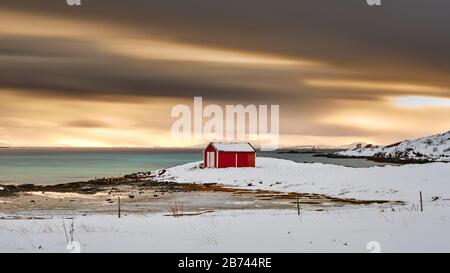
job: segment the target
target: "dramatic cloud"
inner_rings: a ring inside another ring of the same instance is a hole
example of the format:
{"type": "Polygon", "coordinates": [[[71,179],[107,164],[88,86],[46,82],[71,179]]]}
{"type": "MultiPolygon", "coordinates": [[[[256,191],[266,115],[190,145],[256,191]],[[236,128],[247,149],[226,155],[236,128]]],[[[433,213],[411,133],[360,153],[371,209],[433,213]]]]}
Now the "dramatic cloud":
{"type": "MultiPolygon", "coordinates": [[[[2,0],[0,4],[0,129],[0,143],[15,145],[47,146],[58,145],[89,146],[172,146],[169,135],[171,121],[170,108],[177,103],[191,103],[193,96],[203,96],[207,103],[226,104],[280,104],[282,143],[286,145],[317,144],[343,144],[356,141],[385,143],[450,129],[449,110],[445,105],[450,97],[450,22],[448,1],[397,0],[384,2],[382,7],[370,7],[362,0],[331,1],[323,0],[295,0],[279,1],[259,0],[237,1],[200,0],[180,1],[153,1],[85,0],[81,7],[69,7],[62,1],[32,1],[2,0]],[[405,107],[405,98],[414,98],[413,104],[422,107],[405,107]]],[[[184,142],[175,145],[192,145],[196,143],[184,142]]]]}

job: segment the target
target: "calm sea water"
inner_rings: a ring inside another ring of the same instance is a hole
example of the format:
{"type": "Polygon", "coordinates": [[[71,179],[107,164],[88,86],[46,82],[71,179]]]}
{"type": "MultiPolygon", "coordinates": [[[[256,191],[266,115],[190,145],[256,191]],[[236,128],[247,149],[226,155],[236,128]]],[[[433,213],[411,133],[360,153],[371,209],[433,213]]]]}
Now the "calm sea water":
{"type": "MultiPolygon", "coordinates": [[[[131,149],[69,148],[6,148],[0,150],[0,183],[20,183],[53,184],[66,182],[83,181],[98,177],[120,176],[140,171],[149,171],[201,160],[202,155],[200,150],[147,149],[131,149]]],[[[285,154],[270,152],[260,152],[258,156],[281,158],[293,160],[299,162],[319,162],[354,167],[368,167],[382,164],[360,159],[336,159],[320,157],[313,157],[313,154],[307,153],[285,154]]]]}

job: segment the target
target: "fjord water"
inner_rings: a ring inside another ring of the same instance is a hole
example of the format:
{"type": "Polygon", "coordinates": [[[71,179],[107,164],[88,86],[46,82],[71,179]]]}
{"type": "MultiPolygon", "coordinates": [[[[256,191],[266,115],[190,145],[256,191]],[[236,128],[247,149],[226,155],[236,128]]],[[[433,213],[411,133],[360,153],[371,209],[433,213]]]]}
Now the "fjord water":
{"type": "MultiPolygon", "coordinates": [[[[119,176],[141,171],[150,171],[174,166],[190,162],[202,160],[202,154],[200,149],[165,149],[137,148],[1,148],[0,153],[0,184],[15,183],[53,184],[69,182],[84,181],[96,178],[119,176]]],[[[317,162],[354,167],[368,167],[382,164],[360,159],[343,159],[319,157],[314,157],[312,153],[292,153],[260,152],[257,156],[271,157],[288,159],[298,162],[317,162]]]]}
{"type": "Polygon", "coordinates": [[[201,153],[190,150],[182,150],[137,149],[87,148],[10,148],[8,149],[0,149],[0,183],[20,183],[53,184],[68,182],[83,181],[95,178],[99,178],[115,176],[120,176],[141,171],[149,171],[194,161],[201,160],[201,153]]]}

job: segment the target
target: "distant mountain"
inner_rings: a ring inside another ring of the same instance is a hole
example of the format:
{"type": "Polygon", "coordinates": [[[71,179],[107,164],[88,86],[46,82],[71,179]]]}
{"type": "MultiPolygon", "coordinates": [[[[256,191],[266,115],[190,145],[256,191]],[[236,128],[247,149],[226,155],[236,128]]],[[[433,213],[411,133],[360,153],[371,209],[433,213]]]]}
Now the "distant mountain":
{"type": "Polygon", "coordinates": [[[382,160],[415,161],[431,162],[433,161],[450,162],[450,130],[448,132],[420,138],[412,140],[407,140],[382,147],[366,147],[350,149],[348,150],[334,153],[336,156],[351,157],[369,157],[382,160]]]}
{"type": "Polygon", "coordinates": [[[324,145],[300,145],[298,146],[290,146],[282,147],[282,149],[297,149],[301,150],[310,149],[330,149],[334,148],[332,146],[324,145]]]}
{"type": "Polygon", "coordinates": [[[303,145],[291,147],[284,147],[283,149],[327,149],[349,149],[354,148],[359,144],[361,144],[363,148],[364,147],[370,144],[363,142],[356,142],[348,144],[338,146],[334,145],[303,145]]]}
{"type": "Polygon", "coordinates": [[[356,147],[358,146],[356,145],[361,145],[362,147],[366,147],[367,145],[371,145],[371,144],[364,142],[356,142],[352,143],[346,145],[342,145],[335,148],[344,149],[352,149],[356,147]]]}

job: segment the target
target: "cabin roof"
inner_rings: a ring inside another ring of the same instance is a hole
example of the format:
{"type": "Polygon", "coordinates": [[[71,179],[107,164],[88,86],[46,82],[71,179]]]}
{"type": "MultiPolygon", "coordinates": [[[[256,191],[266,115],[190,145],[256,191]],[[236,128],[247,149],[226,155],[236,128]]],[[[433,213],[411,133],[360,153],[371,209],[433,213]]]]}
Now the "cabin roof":
{"type": "Polygon", "coordinates": [[[230,152],[255,152],[255,150],[249,143],[245,142],[211,142],[211,145],[213,145],[217,151],[230,152]]]}

